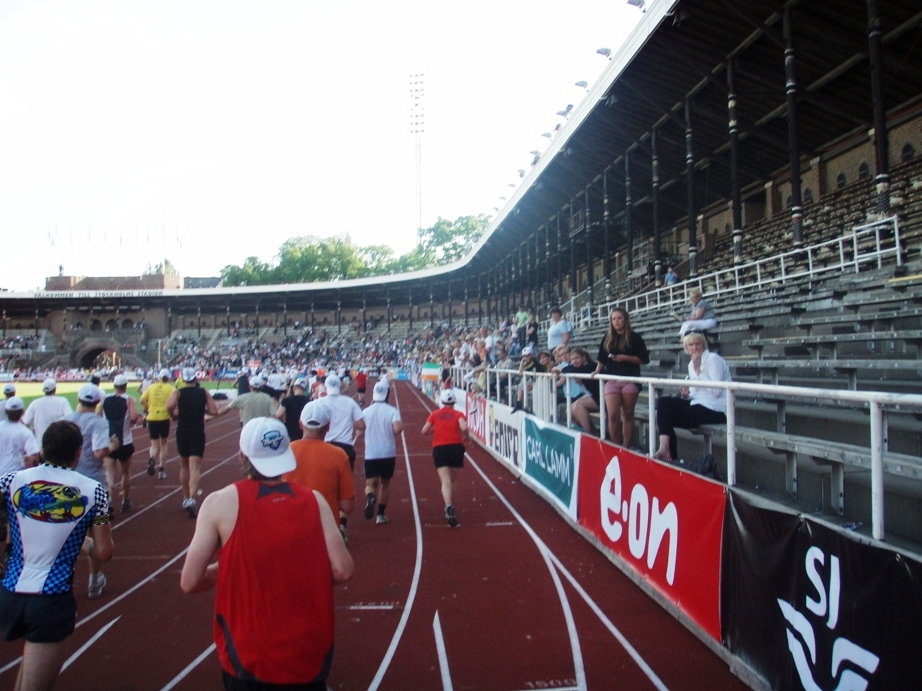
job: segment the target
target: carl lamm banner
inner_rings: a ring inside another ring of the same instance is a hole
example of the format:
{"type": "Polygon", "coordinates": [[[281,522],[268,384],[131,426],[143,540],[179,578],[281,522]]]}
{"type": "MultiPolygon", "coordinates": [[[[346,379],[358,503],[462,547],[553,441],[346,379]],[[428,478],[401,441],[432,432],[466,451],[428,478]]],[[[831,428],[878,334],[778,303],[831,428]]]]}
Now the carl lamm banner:
{"type": "Polygon", "coordinates": [[[731,490],[725,518],[721,608],[724,644],[776,689],[804,689],[808,691],[864,691],[922,688],[922,564],[893,550],[861,543],[852,535],[825,527],[802,515],[755,506],[731,490]]]}

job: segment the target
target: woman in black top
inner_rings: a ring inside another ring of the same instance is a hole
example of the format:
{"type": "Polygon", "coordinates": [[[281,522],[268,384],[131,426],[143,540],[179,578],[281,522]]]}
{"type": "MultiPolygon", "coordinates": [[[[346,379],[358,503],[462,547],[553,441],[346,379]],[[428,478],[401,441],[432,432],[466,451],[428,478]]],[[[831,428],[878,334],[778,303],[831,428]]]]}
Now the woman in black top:
{"type": "MultiPolygon", "coordinates": [[[[637,377],[641,376],[640,365],[649,363],[649,355],[644,341],[640,334],[632,331],[627,311],[621,308],[616,308],[611,312],[608,332],[601,342],[598,355],[598,362],[594,375],[600,373],[619,376],[637,377]]],[[[605,383],[604,392],[608,421],[609,434],[614,443],[623,446],[630,445],[634,431],[634,412],[640,388],[636,383],[610,380],[605,383]]]]}

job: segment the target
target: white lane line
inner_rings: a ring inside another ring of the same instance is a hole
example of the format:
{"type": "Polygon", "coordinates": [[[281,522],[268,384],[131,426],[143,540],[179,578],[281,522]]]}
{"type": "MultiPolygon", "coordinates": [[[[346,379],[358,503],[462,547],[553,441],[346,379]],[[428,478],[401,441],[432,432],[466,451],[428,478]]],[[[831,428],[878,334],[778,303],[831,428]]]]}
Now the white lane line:
{"type": "Polygon", "coordinates": [[[551,561],[549,552],[542,549],[542,555],[552,577],[564,615],[570,641],[577,687],[580,691],[584,691],[588,688],[586,679],[584,662],[582,656],[578,632],[567,595],[564,589],[557,570],[551,561]]]}
{"type": "Polygon", "coordinates": [[[436,611],[433,623],[433,628],[435,639],[442,682],[444,691],[453,691],[448,662],[438,611],[436,611]]]}
{"type": "Polygon", "coordinates": [[[216,650],[216,645],[213,643],[166,685],[162,687],[162,691],[167,691],[172,689],[185,679],[185,677],[216,650]]]}
{"type": "MultiPolygon", "coordinates": [[[[421,571],[423,548],[422,531],[418,505],[408,451],[405,431],[401,435],[405,458],[411,502],[413,508],[415,529],[417,538],[416,560],[411,584],[402,615],[389,646],[369,687],[369,691],[376,691],[379,687],[384,676],[393,658],[407,624],[415,599],[418,588],[421,571]]],[[[395,402],[399,409],[399,397],[395,388],[395,402]]]]}
{"type": "Polygon", "coordinates": [[[60,670],[62,673],[88,649],[104,634],[122,617],[120,615],[110,622],[101,629],[65,661],[60,670]]]}

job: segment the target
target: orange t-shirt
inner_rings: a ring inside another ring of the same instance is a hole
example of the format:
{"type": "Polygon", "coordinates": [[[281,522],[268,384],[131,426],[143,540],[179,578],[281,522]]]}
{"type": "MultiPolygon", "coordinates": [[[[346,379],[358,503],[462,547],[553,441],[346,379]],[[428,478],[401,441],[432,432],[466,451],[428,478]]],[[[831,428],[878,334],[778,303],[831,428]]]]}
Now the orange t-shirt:
{"type": "Polygon", "coordinates": [[[283,481],[297,484],[320,492],[327,501],[335,517],[339,516],[339,501],[345,499],[353,499],[356,495],[353,477],[346,452],[340,448],[321,440],[311,439],[302,439],[291,443],[291,448],[297,463],[296,469],[283,475],[283,481]]]}
{"type": "Polygon", "coordinates": [[[465,418],[465,414],[451,407],[446,406],[437,409],[432,412],[426,421],[433,425],[433,447],[454,444],[463,444],[460,427],[458,421],[465,418]]]}

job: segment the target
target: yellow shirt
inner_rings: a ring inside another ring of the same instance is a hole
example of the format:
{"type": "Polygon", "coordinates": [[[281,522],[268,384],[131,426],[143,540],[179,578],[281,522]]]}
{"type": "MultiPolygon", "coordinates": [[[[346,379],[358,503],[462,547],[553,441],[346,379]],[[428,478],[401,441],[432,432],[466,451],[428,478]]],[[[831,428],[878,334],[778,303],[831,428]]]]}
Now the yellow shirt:
{"type": "Polygon", "coordinates": [[[163,382],[158,382],[151,385],[144,393],[141,397],[140,401],[147,411],[147,420],[156,422],[169,420],[170,418],[166,408],[166,402],[175,389],[173,385],[163,382]]]}

